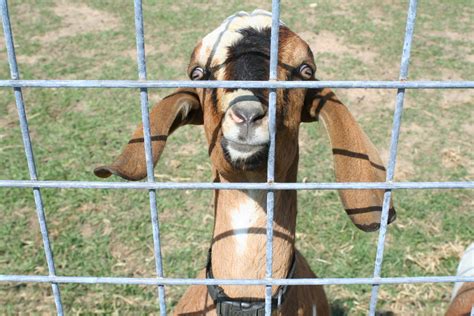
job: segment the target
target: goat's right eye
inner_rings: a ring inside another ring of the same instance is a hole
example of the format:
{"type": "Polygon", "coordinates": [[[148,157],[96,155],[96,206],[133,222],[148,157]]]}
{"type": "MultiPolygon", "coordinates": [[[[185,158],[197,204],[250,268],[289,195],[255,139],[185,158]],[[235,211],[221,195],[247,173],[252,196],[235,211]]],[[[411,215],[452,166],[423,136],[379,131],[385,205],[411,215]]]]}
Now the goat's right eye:
{"type": "Polygon", "coordinates": [[[193,69],[190,76],[192,80],[200,80],[204,78],[205,73],[204,69],[200,67],[197,67],[193,69]]]}

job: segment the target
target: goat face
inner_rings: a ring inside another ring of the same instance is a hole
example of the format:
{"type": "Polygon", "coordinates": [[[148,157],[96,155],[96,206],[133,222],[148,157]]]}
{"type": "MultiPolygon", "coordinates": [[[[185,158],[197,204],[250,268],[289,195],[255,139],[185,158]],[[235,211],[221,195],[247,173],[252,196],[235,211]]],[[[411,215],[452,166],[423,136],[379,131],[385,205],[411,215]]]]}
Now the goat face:
{"type": "MultiPolygon", "coordinates": [[[[181,125],[188,124],[204,125],[209,145],[209,152],[216,181],[242,182],[247,181],[266,181],[266,160],[269,142],[268,123],[268,89],[194,89],[188,88],[177,90],[154,106],[150,114],[153,160],[155,164],[163,151],[168,135],[181,125]]],[[[385,182],[385,170],[376,149],[345,106],[336,97],[330,89],[278,89],[277,96],[276,182],[295,182],[298,157],[298,132],[300,123],[323,120],[331,141],[336,177],[338,182],[385,182]]],[[[193,51],[187,74],[193,80],[269,80],[270,33],[271,14],[258,10],[250,14],[241,12],[225,20],[223,24],[200,41],[193,51]]],[[[284,25],[280,25],[279,35],[278,80],[315,80],[315,66],[312,53],[308,45],[284,25]]],[[[367,231],[375,230],[379,227],[381,206],[383,202],[384,190],[340,190],[340,196],[346,210],[357,227],[367,231]]],[[[122,153],[113,164],[96,168],[94,173],[101,178],[116,174],[128,180],[140,180],[146,176],[146,168],[142,126],[139,126],[122,153]]],[[[389,222],[395,220],[395,211],[391,206],[389,222]]]]}
{"type": "MultiPolygon", "coordinates": [[[[266,164],[269,140],[268,125],[268,90],[262,89],[196,89],[202,107],[206,132],[210,146],[210,155],[214,166],[219,173],[235,174],[235,170],[258,172],[264,181],[266,172],[266,164]]],[[[229,18],[218,28],[206,36],[194,49],[188,69],[189,77],[194,80],[246,80],[259,81],[268,80],[269,76],[271,17],[267,12],[255,11],[251,15],[240,13],[229,18]]],[[[277,174],[284,178],[289,167],[297,157],[298,131],[305,95],[304,89],[293,89],[283,90],[279,89],[277,95],[277,174]]],[[[315,67],[311,51],[306,43],[285,26],[280,26],[278,80],[314,80],[315,67]]]]}

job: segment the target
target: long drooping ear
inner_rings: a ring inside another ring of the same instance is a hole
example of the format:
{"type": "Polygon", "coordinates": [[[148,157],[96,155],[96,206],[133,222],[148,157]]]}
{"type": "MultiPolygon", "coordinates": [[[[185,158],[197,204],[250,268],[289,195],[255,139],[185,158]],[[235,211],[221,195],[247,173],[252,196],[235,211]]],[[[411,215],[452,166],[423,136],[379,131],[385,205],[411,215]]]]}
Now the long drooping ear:
{"type": "MultiPolygon", "coordinates": [[[[153,160],[155,166],[165,146],[167,138],[172,132],[180,126],[187,124],[191,124],[198,125],[203,124],[203,118],[201,106],[197,95],[194,89],[179,89],[163,99],[153,107],[150,113],[150,128],[152,144],[153,160]]],[[[134,132],[131,139],[122,152],[111,165],[107,165],[98,167],[94,170],[95,175],[102,178],[106,178],[113,174],[117,175],[128,180],[141,180],[147,176],[144,145],[143,126],[141,123],[134,132]]]]}
{"type": "MultiPolygon", "coordinates": [[[[385,182],[385,168],[375,147],[353,117],[345,105],[339,101],[333,92],[327,89],[308,89],[302,114],[302,122],[309,122],[322,119],[329,135],[333,154],[336,178],[337,182],[385,182]]],[[[380,226],[380,219],[383,202],[384,190],[377,189],[369,190],[340,190],[339,193],[346,212],[357,227],[365,231],[376,231],[380,226]]],[[[393,221],[397,215],[391,203],[389,214],[389,222],[393,221]]]]}

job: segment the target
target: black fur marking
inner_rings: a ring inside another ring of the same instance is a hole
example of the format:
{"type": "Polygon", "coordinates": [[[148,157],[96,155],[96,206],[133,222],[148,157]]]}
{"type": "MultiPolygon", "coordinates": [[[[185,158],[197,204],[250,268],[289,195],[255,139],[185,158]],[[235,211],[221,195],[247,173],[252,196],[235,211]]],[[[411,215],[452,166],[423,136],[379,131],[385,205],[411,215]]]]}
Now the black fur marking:
{"type": "MultiPolygon", "coordinates": [[[[266,28],[259,30],[249,27],[239,31],[243,37],[228,48],[228,54],[225,63],[226,65],[225,80],[238,80],[247,81],[251,80],[262,81],[268,80],[269,76],[270,42],[271,28],[266,28]]],[[[249,89],[262,101],[268,99],[268,91],[260,89],[249,89]]],[[[225,89],[227,93],[234,89],[225,89]]]]}
{"type": "Polygon", "coordinates": [[[218,103],[217,90],[215,89],[211,89],[211,97],[212,107],[214,111],[214,113],[218,113],[218,103]]]}

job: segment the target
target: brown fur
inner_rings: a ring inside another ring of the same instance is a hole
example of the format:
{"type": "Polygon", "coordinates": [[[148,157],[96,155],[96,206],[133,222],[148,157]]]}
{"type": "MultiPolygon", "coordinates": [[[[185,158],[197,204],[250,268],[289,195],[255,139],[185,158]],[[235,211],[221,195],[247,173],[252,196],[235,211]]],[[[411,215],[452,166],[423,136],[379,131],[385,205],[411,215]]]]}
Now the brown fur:
{"type": "MultiPolygon", "coordinates": [[[[346,108],[329,89],[297,89],[285,90],[279,89],[277,93],[276,182],[296,182],[299,156],[298,149],[298,136],[300,123],[315,121],[321,118],[325,122],[333,147],[336,180],[345,182],[356,181],[378,182],[385,181],[385,173],[376,149],[346,108]]],[[[212,261],[213,273],[216,278],[232,279],[265,278],[266,214],[265,192],[257,192],[233,190],[215,190],[215,221],[212,244],[212,261]],[[229,211],[238,208],[243,203],[251,204],[254,216],[251,227],[245,227],[243,232],[236,231],[232,224],[234,214],[229,211]],[[246,241],[245,248],[239,253],[239,234],[245,234],[246,241]]],[[[215,182],[267,182],[266,163],[255,171],[237,170],[224,156],[221,141],[223,136],[222,125],[228,104],[224,104],[225,89],[217,89],[217,98],[213,99],[212,89],[180,89],[160,102],[151,111],[151,120],[154,164],[158,160],[168,135],[179,126],[186,124],[203,124],[209,147],[209,152],[215,182]]],[[[277,191],[275,195],[273,278],[286,278],[295,252],[297,260],[296,278],[315,278],[307,262],[295,248],[295,235],[297,208],[296,191],[277,191]]],[[[380,214],[383,198],[383,190],[342,190],[340,194],[344,207],[355,224],[363,230],[370,231],[377,229],[380,223],[380,214]]],[[[305,63],[315,70],[313,56],[307,44],[287,28],[280,28],[280,42],[278,76],[279,80],[302,80],[295,72],[301,64],[305,63]]],[[[114,173],[127,179],[136,180],[146,177],[143,143],[143,133],[140,126],[122,153],[112,165],[96,168],[95,173],[101,177],[107,177],[114,173]]],[[[319,286],[291,286],[287,299],[277,315],[312,315],[315,303],[318,315],[329,315],[329,307],[323,288],[319,286]]],[[[215,315],[215,309],[205,286],[190,286],[175,309],[175,315],[215,315]]],[[[264,299],[264,289],[260,286],[221,286],[231,298],[264,299]]],[[[199,62],[194,58],[201,55],[202,43],[194,49],[189,71],[199,62]]],[[[209,60],[200,66],[213,65],[210,55],[209,60]]],[[[221,71],[216,73],[216,79],[224,79],[221,71]]],[[[391,221],[395,214],[392,207],[391,221]]],[[[205,277],[202,271],[198,277],[205,277]]]]}
{"type": "MultiPolygon", "coordinates": [[[[291,286],[286,297],[286,302],[283,307],[273,315],[280,315],[314,316],[312,303],[315,303],[317,315],[329,315],[329,307],[325,293],[322,286],[291,286]]],[[[216,315],[214,303],[208,294],[206,286],[198,285],[194,285],[189,287],[178,304],[175,308],[174,315],[179,316],[206,315],[210,316],[216,315]]],[[[297,251],[296,256],[297,261],[296,266],[295,278],[316,278],[303,256],[297,251]]],[[[197,278],[203,279],[205,275],[204,270],[198,274],[197,278]]]]}
{"type": "Polygon", "coordinates": [[[474,282],[466,282],[459,289],[456,296],[452,301],[445,315],[448,316],[466,316],[470,315],[471,310],[474,305],[474,282]]]}

